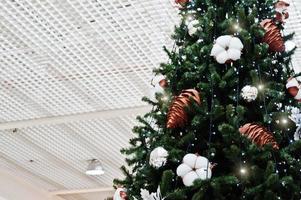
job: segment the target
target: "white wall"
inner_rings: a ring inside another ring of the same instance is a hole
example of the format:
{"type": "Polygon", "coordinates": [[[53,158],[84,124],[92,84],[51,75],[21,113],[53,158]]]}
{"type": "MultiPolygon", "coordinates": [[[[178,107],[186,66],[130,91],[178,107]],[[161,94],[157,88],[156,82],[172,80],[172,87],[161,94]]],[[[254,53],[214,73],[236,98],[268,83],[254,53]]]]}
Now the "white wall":
{"type": "Polygon", "coordinates": [[[56,197],[52,197],[49,193],[31,185],[25,182],[21,179],[17,177],[14,177],[4,172],[0,172],[0,200],[62,200],[62,198],[56,197]]]}

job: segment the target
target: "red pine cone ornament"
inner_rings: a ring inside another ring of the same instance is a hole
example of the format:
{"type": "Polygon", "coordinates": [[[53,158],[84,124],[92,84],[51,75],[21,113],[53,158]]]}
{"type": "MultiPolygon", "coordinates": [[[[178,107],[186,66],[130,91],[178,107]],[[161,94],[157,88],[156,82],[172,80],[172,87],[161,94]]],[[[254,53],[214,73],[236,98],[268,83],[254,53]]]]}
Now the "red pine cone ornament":
{"type": "Polygon", "coordinates": [[[185,107],[190,106],[191,102],[191,98],[198,104],[200,105],[201,103],[199,92],[193,89],[186,89],[188,90],[183,90],[179,96],[175,97],[169,109],[167,117],[167,128],[173,128],[184,127],[185,125],[188,121],[188,115],[185,110],[185,107]]]}
{"type": "Polygon", "coordinates": [[[284,41],[282,37],[281,33],[279,29],[276,25],[274,21],[270,19],[266,19],[260,23],[262,27],[266,30],[266,32],[262,40],[262,42],[264,42],[268,44],[269,46],[269,50],[273,52],[283,52],[285,49],[284,41]]]}
{"type": "Polygon", "coordinates": [[[253,123],[249,123],[247,124],[246,124],[240,128],[239,127],[239,132],[243,135],[250,139],[253,143],[257,144],[260,147],[262,147],[267,144],[271,144],[274,149],[279,149],[279,147],[275,139],[271,133],[264,127],[260,125],[253,123]]]}
{"type": "Polygon", "coordinates": [[[297,101],[301,102],[301,93],[300,89],[301,85],[296,78],[292,78],[288,79],[288,81],[286,85],[286,87],[288,91],[288,93],[294,97],[294,99],[299,100],[297,101]]]}

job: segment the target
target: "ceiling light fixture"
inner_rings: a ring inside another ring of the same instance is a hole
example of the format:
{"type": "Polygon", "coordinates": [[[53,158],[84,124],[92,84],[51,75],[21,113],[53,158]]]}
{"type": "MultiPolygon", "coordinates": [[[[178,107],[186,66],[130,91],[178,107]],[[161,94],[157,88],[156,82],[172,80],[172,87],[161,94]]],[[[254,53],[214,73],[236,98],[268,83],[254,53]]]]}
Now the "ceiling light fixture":
{"type": "Polygon", "coordinates": [[[90,162],[87,168],[86,173],[88,175],[92,176],[103,175],[105,173],[99,160],[95,159],[93,159],[88,162],[90,162]]]}

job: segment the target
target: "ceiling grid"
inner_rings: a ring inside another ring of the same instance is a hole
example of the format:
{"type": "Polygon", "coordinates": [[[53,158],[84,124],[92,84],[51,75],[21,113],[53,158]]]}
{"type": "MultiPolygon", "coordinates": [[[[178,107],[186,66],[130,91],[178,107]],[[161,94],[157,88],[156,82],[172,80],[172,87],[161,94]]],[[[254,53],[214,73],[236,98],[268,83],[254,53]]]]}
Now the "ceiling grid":
{"type": "MultiPolygon", "coordinates": [[[[166,45],[169,49],[174,44],[170,36],[178,22],[178,10],[172,0],[8,0],[0,2],[0,124],[60,117],[107,111],[112,112],[121,109],[129,109],[125,114],[104,118],[87,119],[49,124],[33,125],[15,130],[9,129],[0,131],[0,169],[23,179],[48,191],[79,190],[107,187],[111,187],[113,179],[123,177],[119,167],[124,164],[124,155],[120,154],[119,150],[129,145],[128,141],[133,136],[132,129],[137,123],[133,110],[145,106],[140,97],[149,94],[153,68],[158,67],[161,62],[166,62],[167,57],[162,47],[166,45]],[[99,159],[103,165],[105,172],[103,176],[91,177],[84,175],[89,160],[94,158],[99,159]]],[[[298,47],[301,43],[301,6],[301,2],[294,0],[290,9],[290,17],[286,25],[285,34],[293,31],[297,32],[294,39],[298,47]]],[[[106,198],[111,192],[102,194],[77,194],[59,195],[65,199],[76,200],[97,200],[106,198]]],[[[301,70],[301,49],[297,49],[293,62],[296,71],[301,70]]]]}

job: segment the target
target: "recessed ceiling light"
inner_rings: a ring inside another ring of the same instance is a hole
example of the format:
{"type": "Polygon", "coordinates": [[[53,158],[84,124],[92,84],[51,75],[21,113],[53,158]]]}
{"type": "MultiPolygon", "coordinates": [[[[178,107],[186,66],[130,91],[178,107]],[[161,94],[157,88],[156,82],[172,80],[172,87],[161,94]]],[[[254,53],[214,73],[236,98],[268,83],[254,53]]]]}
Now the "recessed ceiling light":
{"type": "Polygon", "coordinates": [[[93,159],[88,162],[90,162],[87,168],[86,173],[88,175],[92,176],[103,175],[105,173],[99,160],[95,159],[93,159]]]}

